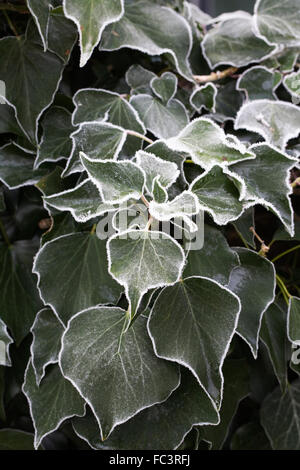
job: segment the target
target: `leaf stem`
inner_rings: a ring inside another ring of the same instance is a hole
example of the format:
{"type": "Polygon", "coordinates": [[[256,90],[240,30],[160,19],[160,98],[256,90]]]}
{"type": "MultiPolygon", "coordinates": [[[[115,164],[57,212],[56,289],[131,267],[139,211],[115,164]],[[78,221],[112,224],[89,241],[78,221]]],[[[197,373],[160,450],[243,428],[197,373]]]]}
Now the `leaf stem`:
{"type": "Polygon", "coordinates": [[[266,257],[266,256],[270,249],[270,247],[265,244],[264,240],[261,239],[261,238],[256,232],[254,228],[255,227],[250,227],[250,229],[249,229],[254,235],[261,244],[261,248],[259,252],[260,255],[264,257],[266,257]]]}
{"type": "Polygon", "coordinates": [[[134,136],[143,140],[150,144],[153,144],[154,142],[154,141],[143,135],[137,132],[130,130],[126,130],[127,134],[130,135],[134,136]]]}
{"type": "Polygon", "coordinates": [[[5,228],[3,223],[1,219],[0,220],[0,231],[5,242],[9,247],[11,244],[9,239],[5,228]]]}
{"type": "Polygon", "coordinates": [[[90,233],[92,235],[94,235],[96,231],[97,225],[98,224],[93,224],[93,226],[90,233]]]}
{"type": "Polygon", "coordinates": [[[142,193],[141,198],[142,201],[148,209],[149,206],[149,202],[148,201],[142,193]]]}
{"type": "Polygon", "coordinates": [[[289,305],[289,298],[293,297],[291,295],[288,291],[284,283],[277,273],[276,276],[277,284],[280,289],[287,304],[289,305]]]}
{"type": "Polygon", "coordinates": [[[20,37],[15,27],[8,14],[6,10],[3,10],[3,13],[5,17],[10,28],[14,34],[17,38],[19,41],[20,37]]]}
{"type": "Polygon", "coordinates": [[[270,261],[274,262],[273,263],[286,255],[290,253],[299,249],[300,248],[300,244],[296,246],[287,250],[284,252],[278,255],[270,261]]]}
{"type": "Polygon", "coordinates": [[[297,188],[295,187],[300,186],[300,177],[298,177],[298,178],[294,180],[291,184],[292,188],[297,188]]]}
{"type": "Polygon", "coordinates": [[[194,75],[193,77],[196,82],[202,84],[200,83],[205,83],[217,81],[232,75],[236,73],[238,69],[239,68],[233,67],[229,67],[223,71],[219,71],[213,72],[209,75],[194,75]]]}

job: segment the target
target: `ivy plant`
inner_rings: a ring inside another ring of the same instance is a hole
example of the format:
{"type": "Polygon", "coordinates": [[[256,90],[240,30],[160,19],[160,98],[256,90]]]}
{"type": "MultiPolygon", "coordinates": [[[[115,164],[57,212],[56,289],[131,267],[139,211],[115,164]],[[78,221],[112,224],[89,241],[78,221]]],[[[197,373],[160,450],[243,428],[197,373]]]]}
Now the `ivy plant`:
{"type": "Polygon", "coordinates": [[[0,140],[0,290],[0,449],[114,449],[118,450],[225,449],[300,449],[300,273],[298,253],[300,236],[299,187],[300,125],[300,0],[257,0],[253,13],[238,11],[212,18],[187,0],[13,0],[0,3],[0,140]]]}

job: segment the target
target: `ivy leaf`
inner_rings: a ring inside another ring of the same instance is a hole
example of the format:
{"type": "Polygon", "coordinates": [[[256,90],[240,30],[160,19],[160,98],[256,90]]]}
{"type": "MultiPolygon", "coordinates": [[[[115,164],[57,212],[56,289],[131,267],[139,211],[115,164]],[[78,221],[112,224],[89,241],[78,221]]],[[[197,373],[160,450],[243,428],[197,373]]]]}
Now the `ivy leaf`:
{"type": "Polygon", "coordinates": [[[288,386],[286,392],[282,395],[280,387],[277,387],[271,394],[267,396],[262,405],[261,412],[261,423],[271,443],[273,450],[300,450],[300,444],[300,380],[296,380],[288,386]]]}
{"type": "Polygon", "coordinates": [[[28,334],[36,314],[41,309],[41,301],[36,286],[36,279],[32,272],[32,267],[33,257],[37,250],[37,246],[36,241],[26,240],[22,241],[16,241],[11,247],[0,242],[0,264],[2,268],[0,279],[1,290],[6,293],[0,299],[0,306],[1,318],[9,328],[18,346],[24,337],[28,334]]]}
{"type": "Polygon", "coordinates": [[[63,5],[65,16],[74,22],[77,26],[80,38],[80,48],[81,52],[80,63],[81,68],[85,66],[92,54],[94,49],[99,42],[103,32],[107,25],[119,20],[122,16],[124,12],[124,7],[123,0],[85,0],[84,5],[81,0],[63,0],[63,5]]]}
{"type": "Polygon", "coordinates": [[[0,179],[8,188],[12,189],[35,184],[49,171],[46,169],[41,169],[33,170],[34,161],[32,156],[15,145],[10,143],[0,148],[0,179]]]}
{"type": "Polygon", "coordinates": [[[162,187],[168,189],[177,179],[180,173],[180,172],[176,163],[171,161],[168,161],[152,153],[148,152],[149,146],[146,151],[139,151],[136,155],[136,160],[137,164],[144,172],[146,176],[146,188],[151,195],[154,181],[157,177],[162,187]]]}
{"type": "Polygon", "coordinates": [[[212,444],[211,450],[220,450],[224,444],[230,428],[230,425],[236,413],[239,404],[249,393],[250,389],[249,378],[249,374],[246,361],[243,359],[231,359],[226,361],[223,368],[224,376],[224,394],[222,404],[220,411],[220,423],[216,426],[206,426],[203,428],[205,440],[206,440],[212,444]]]}
{"type": "Polygon", "coordinates": [[[225,17],[224,21],[220,21],[218,25],[213,28],[206,34],[202,43],[202,47],[203,53],[211,68],[214,68],[220,65],[225,64],[231,65],[237,67],[243,67],[254,62],[259,62],[269,57],[272,53],[276,51],[276,46],[269,44],[260,37],[256,36],[253,31],[253,20],[251,15],[244,12],[238,12],[231,15],[229,14],[225,17]]]}
{"type": "Polygon", "coordinates": [[[300,345],[300,298],[296,297],[292,297],[289,299],[288,320],[287,324],[288,332],[288,337],[289,339],[293,344],[300,345]]]}
{"type": "Polygon", "coordinates": [[[293,138],[297,137],[300,131],[300,108],[290,103],[281,101],[263,100],[256,100],[243,105],[237,115],[235,125],[235,129],[244,129],[262,135],[267,142],[276,146],[283,150],[284,150],[288,141],[293,138]]]}
{"type": "Polygon", "coordinates": [[[292,191],[289,183],[290,169],[296,164],[297,160],[269,145],[263,143],[261,144],[253,145],[250,149],[256,156],[255,160],[238,163],[230,168],[233,172],[243,179],[246,185],[246,198],[255,202],[255,204],[260,204],[272,210],[284,225],[286,230],[293,236],[294,232],[293,211],[289,195],[292,191]]]}
{"type": "Polygon", "coordinates": [[[62,8],[58,6],[58,7],[50,10],[49,24],[48,33],[48,49],[55,53],[66,63],[68,62],[75,44],[78,38],[77,29],[73,22],[67,19],[64,14],[62,8]]]}
{"type": "Polygon", "coordinates": [[[283,84],[289,93],[291,94],[293,101],[294,104],[299,104],[300,102],[300,71],[287,75],[284,79],[283,84]]]}
{"type": "Polygon", "coordinates": [[[260,335],[268,350],[273,367],[283,393],[287,386],[287,359],[286,348],[287,344],[286,337],[286,315],[276,303],[272,303],[263,315],[260,335]]]}
{"type": "Polygon", "coordinates": [[[155,73],[145,68],[138,64],[130,66],[126,74],[125,79],[126,77],[126,82],[131,89],[131,95],[140,94],[151,94],[152,91],[150,85],[151,80],[156,77],[155,73]]]}
{"type": "Polygon", "coordinates": [[[35,161],[34,167],[37,168],[45,161],[55,162],[61,159],[69,159],[72,149],[72,141],[70,136],[75,129],[74,128],[71,121],[71,113],[63,108],[57,106],[50,109],[45,116],[42,123],[43,131],[43,135],[40,143],[38,149],[37,157],[35,161]]]}
{"type": "Polygon", "coordinates": [[[224,285],[228,284],[230,274],[233,268],[239,264],[239,259],[237,254],[229,246],[222,232],[208,225],[205,225],[204,230],[204,242],[203,249],[199,250],[191,250],[188,255],[187,262],[183,275],[185,279],[191,276],[201,277],[205,276],[218,282],[224,285]]]}
{"type": "Polygon", "coordinates": [[[151,80],[150,85],[152,90],[157,97],[161,99],[161,100],[166,106],[175,95],[177,90],[177,86],[178,80],[175,74],[168,72],[164,72],[160,77],[156,77],[151,80]]]}
{"type": "Polygon", "coordinates": [[[54,54],[50,52],[44,52],[41,46],[23,37],[19,38],[15,37],[6,37],[0,40],[0,54],[2,58],[0,66],[0,79],[4,81],[6,85],[6,101],[14,108],[17,119],[20,126],[26,135],[33,143],[37,142],[37,126],[39,119],[43,112],[52,102],[62,77],[63,67],[63,62],[54,54]],[[11,68],[10,63],[15,62],[15,67],[11,68]],[[33,63],[38,64],[38,67],[32,67],[33,63]]]}
{"type": "Polygon", "coordinates": [[[241,91],[245,91],[247,100],[251,101],[264,99],[273,100],[277,100],[277,97],[275,91],[281,83],[282,78],[281,73],[277,71],[273,72],[269,70],[263,66],[255,66],[246,71],[242,74],[238,80],[237,85],[237,89],[241,91]]]}
{"type": "Polygon", "coordinates": [[[165,188],[161,185],[159,176],[156,176],[153,181],[152,190],[153,198],[155,202],[160,203],[166,203],[168,199],[168,194],[165,188]]]}
{"type": "Polygon", "coordinates": [[[19,430],[10,428],[0,429],[0,451],[22,451],[34,450],[34,438],[33,434],[19,430]]]}
{"type": "Polygon", "coordinates": [[[203,107],[209,111],[214,113],[216,110],[216,99],[218,91],[216,87],[213,83],[208,83],[200,87],[195,88],[195,89],[190,97],[190,102],[194,109],[199,113],[201,112],[203,107]]]}
{"type": "Polygon", "coordinates": [[[188,62],[188,57],[190,53],[192,45],[192,38],[191,31],[185,19],[171,8],[157,6],[152,2],[145,0],[140,0],[133,2],[125,0],[125,12],[121,20],[105,29],[100,46],[100,50],[111,51],[126,47],[146,53],[153,56],[156,55],[166,54],[170,55],[174,62],[177,70],[182,76],[192,81],[191,71],[188,62]],[[165,25],[168,24],[167,31],[165,25]]]}
{"type": "Polygon", "coordinates": [[[299,4],[297,0],[287,0],[283,3],[279,0],[258,0],[255,6],[255,12],[254,19],[256,28],[259,34],[265,37],[270,43],[281,44],[287,47],[298,47],[300,44],[300,21],[299,4]]]}
{"type": "Polygon", "coordinates": [[[146,128],[158,138],[166,139],[174,136],[180,132],[188,123],[188,117],[187,112],[183,104],[176,99],[171,99],[166,105],[158,99],[149,95],[143,94],[135,95],[131,98],[130,103],[137,111],[146,128]]]}
{"type": "Polygon", "coordinates": [[[91,447],[95,449],[108,450],[112,449],[123,450],[165,450],[176,449],[181,443],[192,427],[194,425],[201,425],[209,423],[213,424],[217,424],[218,420],[218,414],[213,404],[204,391],[200,388],[198,383],[189,371],[182,369],[180,386],[176,389],[168,399],[162,403],[153,406],[142,411],[125,423],[117,427],[106,441],[101,442],[99,436],[99,427],[96,420],[92,417],[87,417],[73,420],[73,425],[76,433],[82,438],[88,442],[91,447]]]}
{"type": "Polygon", "coordinates": [[[9,353],[9,345],[13,343],[13,340],[9,334],[7,330],[7,327],[4,322],[0,319],[0,366],[11,366],[11,361],[9,353]]]}
{"type": "Polygon", "coordinates": [[[251,207],[247,209],[246,209],[239,219],[235,220],[233,224],[240,237],[240,238],[244,239],[245,242],[253,248],[255,249],[256,247],[255,239],[253,232],[250,231],[250,227],[254,227],[255,229],[255,216],[254,209],[255,208],[251,207]]]}
{"type": "Polygon", "coordinates": [[[100,192],[103,201],[110,204],[121,203],[131,199],[140,199],[143,193],[145,181],[145,173],[134,163],[130,161],[124,161],[96,160],[90,159],[88,156],[81,152],[81,157],[82,163],[91,180],[97,187],[100,192]]]}
{"type": "Polygon", "coordinates": [[[65,377],[72,382],[91,407],[101,430],[101,440],[106,439],[117,425],[123,423],[145,408],[166,400],[173,390],[179,386],[179,372],[176,366],[156,357],[153,351],[150,339],[147,334],[145,318],[141,316],[128,329],[128,317],[122,309],[115,307],[95,307],[78,314],[72,318],[63,337],[60,364],[65,377]]]}
{"type": "Polygon", "coordinates": [[[41,443],[44,437],[57,430],[63,421],[75,415],[82,416],[85,414],[85,403],[72,384],[63,377],[58,366],[56,366],[48,373],[39,386],[36,383],[36,379],[34,369],[30,359],[25,374],[25,380],[22,389],[27,398],[29,404],[31,417],[34,424],[35,432],[34,446],[36,450],[41,443]]]}
{"type": "Polygon", "coordinates": [[[51,2],[50,4],[48,0],[27,0],[27,5],[33,17],[39,32],[44,47],[44,51],[46,51],[48,47],[48,32],[49,18],[51,2]]]}
{"type": "Polygon", "coordinates": [[[237,177],[226,169],[223,169],[218,166],[215,166],[195,179],[190,187],[190,191],[194,193],[197,196],[201,209],[209,213],[213,218],[216,224],[221,225],[225,225],[231,221],[238,219],[244,211],[245,204],[241,199],[245,190],[245,184],[241,178],[237,177]],[[240,186],[241,190],[241,195],[238,187],[240,186]]]}
{"type": "Polygon", "coordinates": [[[202,277],[192,277],[180,281],[173,286],[164,288],[155,301],[148,324],[148,329],[157,355],[162,358],[176,362],[190,369],[201,385],[217,403],[222,401],[223,383],[222,366],[237,325],[240,309],[240,303],[237,296],[215,281],[202,277]]]}
{"type": "MultiPolygon", "coordinates": [[[[81,89],[73,97],[75,108],[73,115],[73,122],[75,125],[83,122],[98,121],[107,121],[112,124],[120,127],[124,129],[133,131],[143,135],[146,133],[144,126],[139,117],[137,112],[126,99],[120,95],[110,91],[99,89],[81,89]]],[[[141,139],[129,134],[120,154],[130,159],[135,152],[141,148],[141,139]]]]}
{"type": "Polygon", "coordinates": [[[37,315],[31,329],[33,337],[31,348],[31,353],[32,363],[37,383],[38,386],[45,375],[46,367],[50,364],[58,363],[58,356],[61,345],[61,338],[65,328],[58,318],[50,308],[43,308],[37,315]]]}
{"type": "Polygon", "coordinates": [[[166,140],[166,143],[169,148],[177,152],[185,152],[189,154],[195,163],[207,170],[211,169],[214,165],[225,166],[244,159],[254,158],[253,153],[247,151],[246,147],[236,139],[229,139],[221,128],[212,121],[205,118],[199,118],[194,120],[189,124],[175,137],[166,140]]]}
{"type": "Polygon", "coordinates": [[[189,191],[184,191],[174,199],[172,201],[160,203],[155,201],[151,201],[149,205],[149,212],[151,216],[160,221],[169,221],[174,218],[182,218],[185,223],[188,227],[192,233],[198,229],[197,225],[193,223],[190,217],[194,215],[198,214],[200,209],[197,197],[189,191]]]}
{"type": "Polygon", "coordinates": [[[97,238],[95,234],[81,232],[62,236],[44,244],[36,256],[33,269],[38,276],[38,286],[45,304],[49,305],[65,324],[76,313],[93,305],[101,304],[116,303],[121,293],[121,289],[115,281],[111,279],[107,271],[107,262],[105,242],[97,238]]]}
{"type": "Polygon", "coordinates": [[[108,241],[107,249],[109,262],[109,272],[125,289],[129,304],[129,310],[134,317],[142,297],[149,289],[173,284],[178,281],[181,275],[185,260],[184,252],[182,248],[175,240],[165,233],[153,231],[141,231],[129,230],[113,236],[108,241]]]}
{"type": "Polygon", "coordinates": [[[242,306],[237,329],[238,334],[244,339],[249,346],[254,357],[257,358],[259,335],[263,316],[265,312],[274,300],[276,287],[274,266],[271,262],[252,251],[245,248],[235,248],[240,260],[240,266],[235,267],[231,273],[228,288],[236,294],[240,298],[242,306]],[[252,293],[255,292],[255,297],[252,293]]]}
{"type": "Polygon", "coordinates": [[[62,176],[68,176],[73,173],[84,171],[80,158],[80,152],[86,153],[90,158],[97,159],[116,159],[120,153],[124,145],[126,138],[126,134],[125,130],[117,126],[108,123],[100,122],[89,122],[80,124],[79,129],[72,134],[71,136],[73,143],[72,153],[69,159],[66,167],[62,176]]]}
{"type": "Polygon", "coordinates": [[[81,223],[86,222],[107,212],[115,210],[115,206],[103,202],[98,190],[94,184],[88,179],[82,182],[76,187],[44,198],[44,202],[49,206],[62,211],[69,211],[77,222],[81,223]]]}

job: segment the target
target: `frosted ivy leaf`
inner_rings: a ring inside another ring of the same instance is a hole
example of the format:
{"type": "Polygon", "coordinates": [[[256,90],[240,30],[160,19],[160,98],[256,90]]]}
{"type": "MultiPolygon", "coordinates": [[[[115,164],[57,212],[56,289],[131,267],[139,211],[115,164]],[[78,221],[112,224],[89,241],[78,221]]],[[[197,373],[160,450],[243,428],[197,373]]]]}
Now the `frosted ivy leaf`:
{"type": "Polygon", "coordinates": [[[128,85],[131,89],[131,95],[138,94],[151,94],[150,81],[157,76],[151,71],[145,68],[138,64],[130,66],[131,67],[127,71],[125,77],[126,81],[128,85]]]}
{"type": "Polygon", "coordinates": [[[234,15],[230,14],[224,15],[212,21],[220,20],[219,24],[213,28],[206,34],[202,43],[202,48],[204,55],[208,62],[211,68],[224,64],[231,65],[237,67],[242,67],[254,62],[259,62],[267,58],[276,50],[276,46],[268,44],[265,40],[255,35],[253,31],[253,17],[245,12],[236,12],[234,15]]]}
{"type": "Polygon", "coordinates": [[[262,66],[255,66],[246,71],[242,74],[238,80],[237,85],[237,89],[241,91],[245,91],[248,100],[254,101],[252,100],[266,99],[273,100],[277,98],[275,91],[277,89],[281,82],[282,77],[280,72],[277,71],[273,72],[262,66]]]}
{"type": "Polygon", "coordinates": [[[211,169],[214,165],[226,166],[236,162],[254,157],[253,153],[249,152],[245,146],[235,138],[234,141],[231,137],[229,140],[223,130],[211,120],[204,118],[199,118],[194,120],[181,131],[178,136],[169,139],[165,141],[166,145],[173,150],[179,152],[185,152],[191,155],[192,160],[203,168],[207,170],[211,169]]]}
{"type": "Polygon", "coordinates": [[[288,75],[284,78],[284,79],[283,83],[288,92],[291,94],[292,98],[292,102],[296,105],[300,103],[300,71],[299,71],[288,75]]]}
{"type": "Polygon", "coordinates": [[[146,187],[149,193],[152,194],[153,184],[156,177],[159,177],[159,182],[164,188],[168,188],[176,181],[178,177],[180,172],[176,163],[165,160],[153,154],[146,151],[139,151],[136,155],[136,161],[138,166],[145,172],[146,178],[146,187]]]}
{"type": "Polygon", "coordinates": [[[297,137],[300,131],[300,108],[290,103],[281,101],[257,100],[246,104],[238,112],[235,124],[235,129],[246,129],[249,131],[258,133],[263,136],[266,141],[282,149],[285,149],[287,142],[291,139],[297,137]]]}
{"type": "Polygon", "coordinates": [[[121,20],[106,28],[100,46],[100,50],[104,50],[111,51],[126,47],[146,53],[150,55],[156,55],[167,54],[171,56],[179,73],[192,82],[191,71],[188,62],[188,57],[190,53],[192,45],[192,36],[190,28],[186,20],[172,9],[157,5],[151,1],[143,0],[139,0],[132,2],[129,0],[125,0],[125,13],[121,20]]]}
{"type": "Polygon", "coordinates": [[[152,90],[156,96],[161,99],[164,104],[167,104],[174,96],[176,92],[177,88],[177,82],[178,82],[177,78],[175,74],[168,72],[164,72],[160,77],[156,77],[151,80],[150,85],[152,90]]]}
{"type": "Polygon", "coordinates": [[[287,47],[296,47],[300,45],[300,17],[299,0],[257,0],[255,7],[255,14],[254,16],[255,26],[260,35],[264,36],[270,43],[281,44],[287,47]]]}
{"type": "Polygon", "coordinates": [[[104,28],[111,23],[120,19],[124,12],[124,7],[123,0],[83,0],[63,0],[63,5],[65,16],[74,22],[77,26],[80,38],[80,47],[81,51],[80,66],[82,67],[86,64],[100,40],[104,28]]]}
{"type": "Polygon", "coordinates": [[[185,256],[182,248],[175,240],[168,235],[161,232],[153,231],[139,231],[129,230],[113,236],[108,241],[107,247],[109,262],[109,271],[113,278],[119,282],[124,287],[129,303],[129,309],[131,316],[135,315],[143,295],[150,289],[175,283],[180,278],[183,268],[185,260],[185,256]]]}
{"type": "Polygon", "coordinates": [[[172,201],[161,203],[155,201],[151,201],[149,205],[149,211],[152,217],[160,221],[168,221],[174,218],[182,218],[191,231],[194,232],[198,229],[197,225],[192,222],[191,216],[198,214],[200,207],[198,199],[194,194],[189,191],[185,191],[172,200],[172,201]]]}
{"type": "Polygon", "coordinates": [[[213,83],[208,83],[204,85],[195,89],[190,97],[190,102],[194,109],[199,113],[201,112],[203,107],[207,109],[208,111],[215,112],[216,108],[216,98],[218,91],[216,87],[213,83]]]}
{"type": "Polygon", "coordinates": [[[82,163],[92,182],[96,185],[100,192],[103,201],[109,204],[121,203],[129,199],[139,199],[143,193],[145,182],[145,174],[143,170],[139,168],[136,164],[130,161],[95,160],[91,159],[81,151],[80,155],[82,163]]]}

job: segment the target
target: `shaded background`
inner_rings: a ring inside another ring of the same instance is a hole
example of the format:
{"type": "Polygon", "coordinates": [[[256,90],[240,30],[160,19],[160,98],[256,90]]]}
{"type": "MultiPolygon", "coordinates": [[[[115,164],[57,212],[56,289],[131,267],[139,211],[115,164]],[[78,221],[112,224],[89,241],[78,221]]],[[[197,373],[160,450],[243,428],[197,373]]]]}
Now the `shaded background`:
{"type": "Polygon", "coordinates": [[[219,15],[220,13],[238,10],[245,10],[251,12],[253,12],[254,5],[256,0],[189,0],[193,3],[200,7],[204,11],[213,16],[213,17],[219,15]]]}

